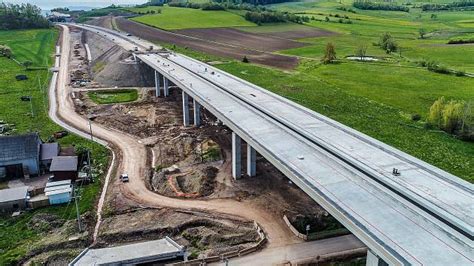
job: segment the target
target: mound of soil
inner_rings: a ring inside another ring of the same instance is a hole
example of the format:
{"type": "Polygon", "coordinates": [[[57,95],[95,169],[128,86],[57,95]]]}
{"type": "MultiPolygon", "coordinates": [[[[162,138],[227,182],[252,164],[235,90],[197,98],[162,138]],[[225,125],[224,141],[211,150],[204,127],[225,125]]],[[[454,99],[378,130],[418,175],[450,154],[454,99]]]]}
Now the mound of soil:
{"type": "Polygon", "coordinates": [[[28,227],[37,231],[47,232],[55,228],[59,228],[60,227],[64,224],[65,220],[57,216],[57,215],[45,213],[37,213],[39,214],[35,214],[29,222],[28,227]]]}
{"type": "Polygon", "coordinates": [[[94,33],[87,31],[85,34],[85,39],[89,46],[91,52],[92,60],[91,67],[93,79],[95,82],[104,87],[132,87],[136,86],[141,87],[149,87],[154,86],[154,73],[150,68],[143,64],[137,64],[131,59],[132,54],[129,52],[94,33]]]}
{"type": "Polygon", "coordinates": [[[164,208],[162,209],[141,209],[120,214],[110,217],[104,219],[99,236],[97,247],[105,247],[114,244],[157,239],[167,236],[171,237],[180,244],[186,246],[190,253],[211,254],[215,254],[235,248],[245,248],[258,242],[259,237],[253,226],[253,222],[234,217],[223,215],[213,215],[201,212],[195,212],[181,211],[164,208]]]}

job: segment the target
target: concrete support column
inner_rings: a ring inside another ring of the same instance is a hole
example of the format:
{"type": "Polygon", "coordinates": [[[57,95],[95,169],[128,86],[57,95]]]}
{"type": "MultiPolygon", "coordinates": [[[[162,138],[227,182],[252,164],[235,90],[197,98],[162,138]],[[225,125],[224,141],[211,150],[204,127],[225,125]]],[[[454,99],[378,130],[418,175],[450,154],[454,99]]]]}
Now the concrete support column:
{"type": "Polygon", "coordinates": [[[388,265],[384,260],[380,258],[369,249],[367,252],[366,266],[388,266],[388,265]]]}
{"type": "Polygon", "coordinates": [[[163,77],[163,83],[164,93],[164,97],[170,96],[169,95],[169,81],[164,75],[163,77]]]}
{"type": "Polygon", "coordinates": [[[185,93],[187,92],[182,91],[182,95],[183,113],[183,124],[185,127],[189,126],[189,96],[185,93]]]}
{"type": "Polygon", "coordinates": [[[201,122],[200,119],[201,107],[199,103],[194,99],[193,98],[193,103],[194,121],[194,125],[196,126],[200,126],[201,122]]]}
{"type": "Polygon", "coordinates": [[[251,177],[255,176],[256,174],[256,151],[251,145],[247,143],[247,175],[251,177]]]}
{"type": "Polygon", "coordinates": [[[232,132],[232,175],[235,179],[239,179],[241,176],[241,138],[236,133],[232,132]]]}
{"type": "Polygon", "coordinates": [[[156,97],[160,97],[161,96],[160,83],[160,76],[161,74],[157,71],[155,71],[155,83],[156,97]]]}

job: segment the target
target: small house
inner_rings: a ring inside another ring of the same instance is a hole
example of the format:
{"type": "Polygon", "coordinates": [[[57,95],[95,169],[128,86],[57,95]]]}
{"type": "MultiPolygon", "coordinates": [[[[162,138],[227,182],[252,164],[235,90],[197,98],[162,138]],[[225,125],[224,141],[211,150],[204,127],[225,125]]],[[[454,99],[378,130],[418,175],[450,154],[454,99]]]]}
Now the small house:
{"type": "Polygon", "coordinates": [[[12,136],[0,136],[0,180],[6,178],[17,178],[28,177],[31,175],[39,175],[39,164],[41,140],[38,133],[31,133],[31,134],[12,136]]]}
{"type": "Polygon", "coordinates": [[[27,207],[28,193],[28,187],[23,185],[22,187],[18,187],[0,190],[0,212],[12,212],[22,210],[27,207]]]}
{"type": "Polygon", "coordinates": [[[50,172],[54,174],[53,181],[68,180],[72,180],[73,182],[77,179],[78,175],[78,156],[57,156],[52,158],[51,166],[50,167],[50,172]]]}

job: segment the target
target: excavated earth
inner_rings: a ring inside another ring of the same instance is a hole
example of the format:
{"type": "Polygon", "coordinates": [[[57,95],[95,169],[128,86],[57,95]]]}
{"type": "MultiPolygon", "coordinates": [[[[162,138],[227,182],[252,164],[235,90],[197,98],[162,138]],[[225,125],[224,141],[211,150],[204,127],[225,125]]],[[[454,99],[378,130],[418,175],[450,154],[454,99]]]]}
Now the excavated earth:
{"type": "MultiPolygon", "coordinates": [[[[230,163],[231,141],[231,131],[220,123],[214,116],[204,109],[202,113],[202,127],[183,127],[180,88],[172,87],[168,98],[154,98],[153,82],[153,72],[144,65],[131,62],[129,52],[111,44],[95,34],[77,33],[74,41],[87,40],[92,54],[92,61],[86,67],[93,80],[84,87],[75,90],[75,104],[77,113],[89,117],[94,117],[94,122],[129,134],[148,147],[148,163],[150,167],[147,187],[156,193],[170,197],[204,199],[225,198],[247,202],[256,209],[272,214],[275,220],[281,220],[283,215],[296,216],[321,217],[326,212],[274,167],[262,157],[257,157],[257,177],[244,177],[236,182],[232,177],[230,163]],[[141,87],[138,100],[130,103],[99,105],[89,99],[86,91],[97,88],[125,87],[141,87]]],[[[155,209],[147,208],[125,197],[119,179],[114,179],[109,186],[103,212],[104,219],[99,232],[97,246],[106,246],[146,239],[156,239],[168,235],[185,245],[197,256],[211,255],[238,248],[244,248],[256,243],[258,239],[252,221],[217,213],[191,212],[175,209],[155,209]]],[[[242,149],[246,148],[244,143],[242,149]]]]}

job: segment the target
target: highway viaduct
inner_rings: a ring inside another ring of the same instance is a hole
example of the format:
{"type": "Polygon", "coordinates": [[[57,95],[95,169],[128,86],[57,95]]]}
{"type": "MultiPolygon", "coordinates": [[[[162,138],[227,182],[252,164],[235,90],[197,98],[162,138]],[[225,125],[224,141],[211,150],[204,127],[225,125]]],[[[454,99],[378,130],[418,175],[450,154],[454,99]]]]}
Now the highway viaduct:
{"type": "Polygon", "coordinates": [[[115,31],[87,25],[74,25],[97,33],[131,51],[139,50],[134,55],[139,62],[155,70],[155,87],[157,96],[168,97],[171,82],[181,90],[184,126],[199,125],[201,108],[205,108],[232,130],[232,175],[237,179],[242,176],[241,141],[247,142],[246,175],[253,176],[256,172],[255,158],[257,152],[269,161],[369,247],[367,265],[470,265],[474,263],[473,244],[474,198],[472,185],[454,176],[330,119],[204,63],[179,54],[163,50],[152,52],[145,52],[153,44],[115,31]],[[193,120],[190,113],[190,99],[192,103],[193,120]]]}

